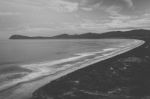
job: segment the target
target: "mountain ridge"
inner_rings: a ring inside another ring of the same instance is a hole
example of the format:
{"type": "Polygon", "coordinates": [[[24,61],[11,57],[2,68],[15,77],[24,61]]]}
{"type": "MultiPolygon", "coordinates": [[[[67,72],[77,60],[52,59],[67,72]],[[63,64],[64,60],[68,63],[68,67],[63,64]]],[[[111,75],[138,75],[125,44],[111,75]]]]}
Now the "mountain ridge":
{"type": "Polygon", "coordinates": [[[13,35],[9,37],[11,38],[8,38],[13,40],[16,39],[94,39],[109,38],[128,38],[139,39],[146,38],[150,38],[150,30],[138,29],[139,30],[124,31],[116,31],[101,33],[102,34],[96,33],[92,33],[92,32],[80,34],[75,34],[71,35],[67,34],[62,34],[54,36],[48,37],[44,36],[46,37],[42,36],[36,36],[30,37],[32,36],[17,35],[13,35]]]}

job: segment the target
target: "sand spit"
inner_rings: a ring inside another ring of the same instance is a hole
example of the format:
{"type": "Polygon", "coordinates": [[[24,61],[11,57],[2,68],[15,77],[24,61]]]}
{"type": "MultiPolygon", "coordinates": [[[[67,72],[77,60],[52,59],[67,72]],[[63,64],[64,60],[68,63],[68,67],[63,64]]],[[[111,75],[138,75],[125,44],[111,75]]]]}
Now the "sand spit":
{"type": "MultiPolygon", "coordinates": [[[[17,85],[13,87],[8,90],[6,90],[1,93],[0,94],[0,99],[29,99],[34,91],[38,89],[40,87],[44,86],[44,85],[49,83],[49,82],[61,77],[77,70],[91,65],[95,63],[99,62],[103,60],[105,60],[109,58],[111,58],[117,55],[124,53],[133,49],[144,44],[146,42],[139,40],[135,40],[135,41],[125,46],[121,46],[118,50],[118,48],[114,51],[110,52],[112,53],[106,54],[103,56],[96,57],[96,58],[91,60],[88,62],[86,62],[86,63],[79,66],[75,66],[70,68],[68,68],[65,70],[64,70],[57,72],[54,74],[44,77],[43,77],[40,79],[35,80],[22,83],[17,85]]],[[[106,49],[106,50],[110,51],[107,49],[106,49]]]]}

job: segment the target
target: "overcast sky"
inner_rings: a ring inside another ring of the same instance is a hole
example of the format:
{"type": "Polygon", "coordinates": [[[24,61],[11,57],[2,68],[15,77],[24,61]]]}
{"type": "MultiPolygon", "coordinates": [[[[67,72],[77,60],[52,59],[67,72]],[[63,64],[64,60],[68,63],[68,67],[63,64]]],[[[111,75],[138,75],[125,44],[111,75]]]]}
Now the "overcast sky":
{"type": "Polygon", "coordinates": [[[107,31],[116,30],[124,30],[141,28],[148,29],[150,28],[150,0],[0,0],[0,38],[6,38],[11,35],[14,34],[30,35],[33,36],[37,35],[50,36],[63,33],[74,33],[95,32],[99,32],[99,33],[107,31]]]}

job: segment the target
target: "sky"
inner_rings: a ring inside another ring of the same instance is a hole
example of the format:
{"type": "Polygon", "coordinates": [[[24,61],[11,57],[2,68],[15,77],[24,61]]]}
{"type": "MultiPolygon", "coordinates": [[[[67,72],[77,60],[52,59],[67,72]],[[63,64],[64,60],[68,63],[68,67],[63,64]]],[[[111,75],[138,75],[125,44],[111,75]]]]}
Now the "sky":
{"type": "Polygon", "coordinates": [[[11,35],[16,34],[32,36],[51,36],[60,34],[64,33],[71,34],[75,34],[88,32],[92,32],[101,33],[109,31],[120,30],[122,31],[134,29],[150,29],[150,0],[0,0],[0,38],[7,38],[11,35]]]}

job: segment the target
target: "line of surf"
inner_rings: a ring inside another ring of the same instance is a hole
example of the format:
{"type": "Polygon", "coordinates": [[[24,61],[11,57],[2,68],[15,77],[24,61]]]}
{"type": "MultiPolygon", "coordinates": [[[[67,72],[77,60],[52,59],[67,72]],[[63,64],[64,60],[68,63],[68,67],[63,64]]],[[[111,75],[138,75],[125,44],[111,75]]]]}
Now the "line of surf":
{"type": "Polygon", "coordinates": [[[16,79],[6,82],[8,81],[4,82],[6,81],[2,82],[5,84],[1,84],[0,89],[0,91],[7,89],[20,83],[26,82],[32,80],[34,80],[40,77],[49,75],[57,73],[57,72],[65,70],[65,69],[73,67],[75,65],[80,65],[84,63],[86,61],[88,62],[89,60],[85,58],[89,56],[91,56],[97,54],[103,53],[108,51],[112,51],[116,49],[114,48],[107,48],[109,49],[104,49],[100,51],[93,52],[79,53],[76,54],[72,57],[70,57],[65,59],[55,60],[57,61],[43,62],[31,64],[21,65],[19,66],[26,69],[32,70],[32,72],[30,73],[24,73],[27,75],[20,78],[16,79]],[[67,62],[72,62],[74,63],[72,64],[67,64],[67,62]],[[81,58],[84,61],[80,62],[81,58]],[[57,66],[58,68],[54,68],[57,66]],[[65,63],[66,61],[66,64],[63,63],[65,63]],[[63,64],[65,65],[62,65],[63,64]],[[59,67],[58,66],[59,64],[59,67]]]}
{"type": "MultiPolygon", "coordinates": [[[[44,76],[48,76],[53,74],[53,75],[61,73],[65,71],[70,71],[68,72],[67,73],[67,74],[79,69],[83,68],[90,65],[98,62],[109,58],[120,54],[128,51],[142,45],[143,43],[144,45],[144,41],[135,40],[135,41],[130,44],[129,44],[125,46],[121,46],[121,48],[111,48],[105,49],[102,51],[94,52],[84,53],[80,53],[76,54],[76,56],[70,58],[64,59],[58,61],[48,62],[44,63],[46,62],[35,64],[23,65],[20,67],[26,68],[34,71],[21,79],[15,79],[15,81],[11,81],[11,82],[4,85],[0,87],[0,90],[3,90],[20,83],[27,82],[31,80],[34,80],[40,77],[44,76]],[[59,65],[60,64],[61,66],[61,63],[72,61],[79,60],[83,58],[85,58],[89,56],[101,53],[107,52],[108,51],[112,51],[111,53],[105,54],[101,56],[97,56],[94,58],[89,60],[87,59],[83,60],[85,61],[79,62],[81,61],[74,63],[76,64],[73,64],[67,65],[61,68],[55,69],[56,68],[51,68],[51,66],[59,65]],[[134,44],[134,46],[130,46],[132,45],[134,44]]],[[[63,76],[65,73],[62,75],[63,76]]]]}
{"type": "MultiPolygon", "coordinates": [[[[33,90],[35,90],[41,86],[45,85],[45,84],[50,82],[51,81],[61,77],[77,70],[85,67],[90,66],[93,64],[94,64],[103,60],[105,60],[109,58],[113,57],[126,52],[138,47],[144,44],[145,42],[146,41],[139,40],[135,40],[135,41],[125,46],[120,46],[120,48],[118,49],[114,49],[116,50],[112,52],[104,55],[102,56],[98,56],[89,61],[87,61],[83,64],[76,64],[75,66],[65,69],[64,69],[60,71],[58,71],[52,74],[46,75],[45,74],[45,79],[44,77],[42,81],[42,79],[37,81],[32,82],[32,81],[25,84],[25,82],[22,82],[21,86],[22,84],[21,88],[20,88],[16,90],[15,89],[15,93],[21,93],[20,90],[23,92],[29,91],[33,92],[33,90]],[[28,86],[30,88],[25,88],[28,86]],[[29,83],[33,82],[32,83],[32,84],[29,83]],[[36,86],[34,85],[37,84],[36,86]]],[[[109,51],[112,49],[110,47],[110,49],[105,49],[105,51],[108,50],[106,51],[110,50],[109,51]]],[[[81,52],[80,54],[82,54],[81,52]]],[[[25,93],[24,94],[25,96],[25,93]]]]}

